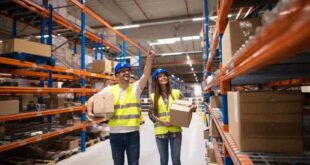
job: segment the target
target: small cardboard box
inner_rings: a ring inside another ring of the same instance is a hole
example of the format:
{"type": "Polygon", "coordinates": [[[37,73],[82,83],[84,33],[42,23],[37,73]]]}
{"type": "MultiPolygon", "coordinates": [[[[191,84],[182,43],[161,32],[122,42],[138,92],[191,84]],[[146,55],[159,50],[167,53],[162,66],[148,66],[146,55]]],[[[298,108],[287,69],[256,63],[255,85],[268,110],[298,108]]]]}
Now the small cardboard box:
{"type": "Polygon", "coordinates": [[[220,96],[211,96],[210,99],[210,105],[211,109],[214,108],[220,108],[221,110],[222,106],[222,97],[220,96]]]}
{"type": "Polygon", "coordinates": [[[107,93],[103,94],[95,94],[94,97],[94,104],[93,109],[95,117],[105,117],[110,118],[113,116],[110,114],[114,114],[114,98],[113,94],[107,93]]]}
{"type": "Polygon", "coordinates": [[[210,135],[212,138],[216,138],[220,137],[220,134],[216,126],[216,125],[213,120],[210,120],[210,135]]]}
{"type": "Polygon", "coordinates": [[[170,121],[172,124],[172,125],[185,127],[189,127],[191,121],[192,115],[192,114],[190,111],[190,107],[188,107],[192,104],[188,101],[178,100],[175,100],[170,109],[170,121]]]}
{"type": "Polygon", "coordinates": [[[207,148],[208,162],[211,163],[216,163],[216,158],[214,150],[214,146],[212,142],[207,142],[207,148]]]}
{"type": "Polygon", "coordinates": [[[20,105],[18,98],[17,100],[1,100],[0,103],[1,110],[0,111],[0,115],[10,115],[19,113],[20,105]]]}
{"type": "Polygon", "coordinates": [[[208,139],[210,134],[210,133],[209,129],[205,129],[207,130],[204,130],[203,135],[204,135],[204,139],[208,139]]]}
{"type": "Polygon", "coordinates": [[[2,53],[10,53],[15,52],[31,54],[40,56],[45,57],[51,57],[51,47],[50,45],[38,43],[20,39],[13,39],[9,40],[3,41],[2,46],[2,53]]]}

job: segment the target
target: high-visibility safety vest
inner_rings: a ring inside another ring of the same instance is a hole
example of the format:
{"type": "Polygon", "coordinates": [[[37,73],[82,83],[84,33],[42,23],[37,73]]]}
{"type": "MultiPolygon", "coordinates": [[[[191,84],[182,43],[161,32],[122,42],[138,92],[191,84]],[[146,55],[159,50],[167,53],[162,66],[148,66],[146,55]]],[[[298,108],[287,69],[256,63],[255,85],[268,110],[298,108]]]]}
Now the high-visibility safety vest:
{"type": "Polygon", "coordinates": [[[114,98],[114,114],[111,119],[110,119],[108,124],[110,127],[123,126],[139,126],[140,124],[140,100],[136,98],[133,90],[133,86],[131,83],[126,90],[125,95],[121,103],[120,98],[120,92],[121,90],[119,84],[116,85],[112,86],[109,92],[113,94],[114,98]]]}
{"type": "MultiPolygon", "coordinates": [[[[160,120],[165,121],[170,121],[170,109],[173,102],[175,100],[179,100],[180,96],[180,91],[178,90],[172,89],[171,95],[172,94],[173,96],[173,99],[170,94],[169,99],[168,107],[167,108],[161,96],[160,96],[158,100],[158,116],[160,120]]],[[[182,131],[181,127],[177,126],[170,126],[168,127],[163,125],[158,122],[156,122],[154,126],[155,128],[155,134],[158,135],[165,134],[169,132],[180,132],[182,131]]],[[[154,92],[151,96],[151,98],[154,104],[154,92]]]]}

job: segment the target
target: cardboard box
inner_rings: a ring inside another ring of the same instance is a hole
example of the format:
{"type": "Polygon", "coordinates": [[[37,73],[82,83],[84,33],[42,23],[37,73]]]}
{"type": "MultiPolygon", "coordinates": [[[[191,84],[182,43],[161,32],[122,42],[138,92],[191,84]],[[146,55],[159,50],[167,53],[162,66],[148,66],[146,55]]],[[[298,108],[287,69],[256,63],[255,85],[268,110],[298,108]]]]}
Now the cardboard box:
{"type": "Polygon", "coordinates": [[[214,147],[212,142],[207,142],[207,150],[208,162],[212,163],[216,163],[216,158],[214,150],[214,147]]]}
{"type": "Polygon", "coordinates": [[[216,125],[213,120],[210,120],[210,127],[209,125],[210,131],[210,135],[212,138],[216,138],[220,137],[220,134],[216,126],[216,125]]]}
{"type": "Polygon", "coordinates": [[[18,104],[20,104],[18,99],[14,100],[1,100],[0,103],[1,110],[0,111],[0,115],[10,115],[19,113],[20,105],[18,104]]]}
{"type": "Polygon", "coordinates": [[[64,94],[59,94],[54,93],[50,94],[49,98],[47,98],[44,100],[46,105],[46,109],[51,109],[64,108],[65,106],[65,104],[66,98],[64,94]]]}
{"type": "Polygon", "coordinates": [[[253,18],[249,19],[235,20],[228,23],[224,33],[222,43],[223,43],[222,50],[222,58],[223,66],[227,66],[226,65],[237,51],[245,42],[248,38],[249,36],[254,34],[256,27],[260,26],[262,24],[261,23],[260,19],[256,18],[253,18]]]}
{"type": "Polygon", "coordinates": [[[64,150],[71,150],[76,148],[79,147],[80,141],[80,139],[78,138],[73,137],[71,138],[65,137],[65,138],[58,140],[54,142],[54,147],[55,149],[64,150]]]}
{"type": "Polygon", "coordinates": [[[258,152],[272,152],[297,153],[303,153],[303,141],[302,118],[302,96],[300,92],[228,92],[229,129],[229,131],[241,151],[258,152]]]}
{"type": "Polygon", "coordinates": [[[208,139],[210,135],[210,131],[211,130],[208,129],[204,130],[203,134],[204,138],[204,139],[208,139]]]}
{"type": "Polygon", "coordinates": [[[104,73],[109,73],[113,72],[112,69],[112,61],[108,60],[104,59],[106,60],[93,61],[95,62],[88,64],[87,69],[90,72],[103,74],[104,73]]]}
{"type": "Polygon", "coordinates": [[[191,121],[192,115],[192,114],[190,111],[190,107],[188,107],[192,104],[188,101],[178,100],[175,100],[170,109],[170,121],[172,124],[172,125],[185,127],[189,127],[191,121]]]}
{"type": "Polygon", "coordinates": [[[210,99],[210,105],[211,109],[214,108],[220,108],[221,110],[222,106],[222,97],[220,96],[211,96],[210,99]]]}
{"type": "Polygon", "coordinates": [[[3,41],[2,46],[2,53],[10,53],[15,52],[26,53],[40,56],[45,57],[51,57],[51,46],[49,45],[33,42],[20,39],[11,39],[13,40],[9,40],[3,41]]]}
{"type": "Polygon", "coordinates": [[[113,116],[110,114],[114,114],[114,98],[113,94],[107,93],[105,94],[95,94],[94,97],[94,104],[93,109],[95,117],[103,117],[110,118],[113,116]]]}

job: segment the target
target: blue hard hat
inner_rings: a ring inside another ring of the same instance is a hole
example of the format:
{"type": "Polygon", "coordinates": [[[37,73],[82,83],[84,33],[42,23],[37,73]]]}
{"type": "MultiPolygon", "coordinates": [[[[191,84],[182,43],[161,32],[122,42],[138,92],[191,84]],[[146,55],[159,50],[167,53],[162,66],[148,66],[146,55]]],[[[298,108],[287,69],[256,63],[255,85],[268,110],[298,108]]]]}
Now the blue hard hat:
{"type": "Polygon", "coordinates": [[[160,68],[156,70],[155,70],[152,76],[153,80],[155,80],[157,76],[161,73],[166,73],[168,75],[170,74],[164,69],[160,68]]]}
{"type": "Polygon", "coordinates": [[[120,69],[125,68],[129,68],[131,71],[131,68],[129,64],[122,62],[118,63],[115,67],[114,72],[116,75],[118,73],[120,69]]]}

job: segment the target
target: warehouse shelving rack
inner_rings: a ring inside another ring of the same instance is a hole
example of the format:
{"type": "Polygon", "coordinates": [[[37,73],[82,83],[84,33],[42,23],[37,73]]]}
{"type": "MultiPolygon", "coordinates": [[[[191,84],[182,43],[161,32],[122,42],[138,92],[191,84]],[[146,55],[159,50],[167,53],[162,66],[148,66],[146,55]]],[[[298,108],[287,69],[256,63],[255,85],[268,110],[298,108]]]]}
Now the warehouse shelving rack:
{"type": "MultiPolygon", "coordinates": [[[[91,15],[113,31],[115,33],[125,40],[139,49],[139,55],[140,53],[141,47],[115,29],[105,21],[85,6],[85,0],[82,1],[82,4],[76,1],[71,1],[81,8],[81,27],[71,23],[58,14],[53,12],[53,8],[50,4],[48,9],[37,4],[30,0],[14,0],[10,1],[4,1],[9,3],[13,2],[18,5],[12,8],[18,9],[22,8],[31,11],[41,17],[41,43],[45,42],[44,36],[45,32],[45,19],[49,18],[48,27],[48,44],[52,45],[53,22],[59,26],[81,35],[81,70],[65,68],[51,65],[41,65],[34,63],[10,58],[0,57],[0,64],[31,69],[33,70],[26,70],[18,69],[14,70],[6,69],[0,71],[12,75],[1,74],[1,77],[9,78],[18,75],[24,78],[40,80],[41,87],[0,87],[0,95],[13,94],[38,94],[42,97],[47,93],[81,93],[81,106],[70,107],[58,109],[51,109],[39,112],[30,112],[11,115],[1,116],[0,121],[2,122],[43,116],[48,116],[63,113],[81,111],[81,123],[62,129],[37,136],[2,145],[0,147],[0,152],[8,150],[53,137],[76,130],[82,129],[81,138],[81,149],[83,153],[86,149],[86,145],[85,141],[86,135],[85,131],[86,127],[86,117],[85,96],[89,93],[95,93],[100,90],[85,88],[86,82],[91,78],[116,80],[115,77],[94,73],[86,72],[85,61],[85,53],[86,39],[88,39],[88,44],[93,43],[100,43],[101,49],[101,59],[103,59],[103,44],[111,48],[116,52],[121,52],[121,50],[116,46],[104,40],[103,34],[100,37],[93,33],[85,30],[85,12],[91,15]],[[53,84],[53,80],[64,81],[81,80],[82,88],[52,88],[53,84]],[[44,87],[44,80],[48,80],[48,87],[44,87]]],[[[16,38],[16,17],[13,21],[14,23],[12,36],[16,38]]],[[[13,18],[8,14],[0,13],[3,15],[13,18]]],[[[126,56],[126,49],[124,49],[122,53],[126,56]]],[[[107,122],[103,119],[95,122],[107,122]]],[[[71,38],[76,40],[76,35],[71,38]]],[[[97,61],[97,53],[95,57],[97,61]]]]}
{"type": "MultiPolygon", "coordinates": [[[[222,97],[222,116],[215,113],[209,108],[209,113],[218,130],[223,141],[224,155],[224,164],[253,164],[257,162],[261,162],[266,163],[266,159],[276,157],[272,160],[280,161],[286,158],[287,162],[282,163],[294,162],[294,159],[306,163],[309,159],[302,156],[293,157],[277,155],[268,155],[264,158],[264,154],[261,154],[259,159],[256,159],[255,153],[241,153],[228,131],[228,118],[227,95],[227,91],[231,90],[231,80],[266,67],[268,65],[273,64],[289,57],[296,56],[299,52],[307,50],[309,48],[310,38],[310,24],[309,9],[310,5],[309,1],[303,0],[299,1],[295,1],[294,6],[285,14],[280,16],[265,28],[262,28],[257,39],[252,42],[242,53],[232,58],[226,66],[222,66],[222,39],[224,31],[228,21],[227,16],[233,3],[233,0],[220,1],[217,12],[218,20],[216,23],[216,29],[214,37],[211,40],[211,45],[209,50],[208,27],[208,5],[207,7],[208,1],[205,0],[205,26],[204,26],[206,38],[206,56],[207,62],[205,68],[205,77],[204,81],[206,81],[206,77],[210,75],[212,60],[218,46],[219,46],[220,56],[219,74],[215,75],[211,82],[208,83],[204,89],[208,94],[208,100],[210,100],[211,92],[212,88],[219,86],[222,97]]],[[[269,82],[268,87],[291,86],[299,86],[305,84],[309,84],[309,78],[307,77],[274,82],[269,82]]]]}

